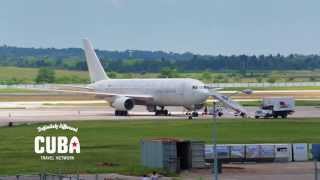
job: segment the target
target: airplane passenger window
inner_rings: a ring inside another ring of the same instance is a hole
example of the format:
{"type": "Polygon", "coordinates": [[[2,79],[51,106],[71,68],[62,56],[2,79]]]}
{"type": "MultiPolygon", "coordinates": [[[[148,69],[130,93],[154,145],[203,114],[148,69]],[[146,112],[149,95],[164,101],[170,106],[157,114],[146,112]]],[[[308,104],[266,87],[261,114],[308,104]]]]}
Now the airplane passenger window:
{"type": "Polygon", "coordinates": [[[198,89],[198,87],[196,86],[192,86],[192,89],[198,89]]]}

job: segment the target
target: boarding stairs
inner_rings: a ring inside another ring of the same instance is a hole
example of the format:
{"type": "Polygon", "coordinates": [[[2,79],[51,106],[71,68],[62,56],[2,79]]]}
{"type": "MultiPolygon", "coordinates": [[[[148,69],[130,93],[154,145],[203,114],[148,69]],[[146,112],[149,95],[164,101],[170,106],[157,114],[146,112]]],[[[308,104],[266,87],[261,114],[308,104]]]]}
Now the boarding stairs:
{"type": "Polygon", "coordinates": [[[221,94],[217,92],[211,92],[211,96],[220,101],[224,106],[233,110],[237,113],[244,117],[248,117],[249,115],[247,110],[242,106],[231,98],[227,96],[221,94]]]}

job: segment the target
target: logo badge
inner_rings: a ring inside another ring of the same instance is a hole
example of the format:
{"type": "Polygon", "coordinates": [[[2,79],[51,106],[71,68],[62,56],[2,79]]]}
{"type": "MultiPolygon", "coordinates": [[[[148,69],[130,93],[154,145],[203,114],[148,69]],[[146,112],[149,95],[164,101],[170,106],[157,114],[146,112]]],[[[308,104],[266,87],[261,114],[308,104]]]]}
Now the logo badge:
{"type": "Polygon", "coordinates": [[[73,134],[79,133],[78,132],[78,128],[73,127],[68,125],[64,123],[59,123],[61,124],[53,124],[45,125],[37,127],[37,132],[38,130],[39,135],[34,138],[34,151],[35,153],[40,155],[40,159],[43,160],[74,160],[75,158],[74,154],[80,154],[80,142],[78,137],[73,134]],[[48,130],[53,130],[58,131],[59,135],[55,136],[52,135],[52,132],[50,132],[50,135],[45,135],[48,130]],[[69,133],[64,132],[67,131],[71,131],[72,136],[68,135],[69,133]],[[63,135],[59,134],[62,132],[67,135],[63,135]]]}

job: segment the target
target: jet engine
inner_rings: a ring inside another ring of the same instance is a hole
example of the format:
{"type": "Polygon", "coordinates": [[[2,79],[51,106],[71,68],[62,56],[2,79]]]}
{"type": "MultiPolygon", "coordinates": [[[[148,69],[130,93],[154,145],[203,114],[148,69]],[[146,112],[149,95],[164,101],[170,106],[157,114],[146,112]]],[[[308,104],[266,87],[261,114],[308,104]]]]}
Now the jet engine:
{"type": "Polygon", "coordinates": [[[123,111],[127,111],[133,109],[134,105],[135,105],[134,100],[127,97],[120,97],[116,98],[112,103],[111,106],[115,108],[117,110],[123,111]]]}

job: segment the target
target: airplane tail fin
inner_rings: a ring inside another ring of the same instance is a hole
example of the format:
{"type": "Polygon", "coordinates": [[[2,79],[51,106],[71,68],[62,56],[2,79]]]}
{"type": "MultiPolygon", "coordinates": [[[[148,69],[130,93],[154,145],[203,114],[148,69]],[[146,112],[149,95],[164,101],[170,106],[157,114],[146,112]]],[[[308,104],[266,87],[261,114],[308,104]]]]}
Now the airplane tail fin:
{"type": "Polygon", "coordinates": [[[91,43],[88,39],[83,39],[84,50],[86,58],[86,60],[89,72],[91,82],[94,82],[102,80],[109,79],[105,72],[101,63],[97,56],[91,43]]]}

